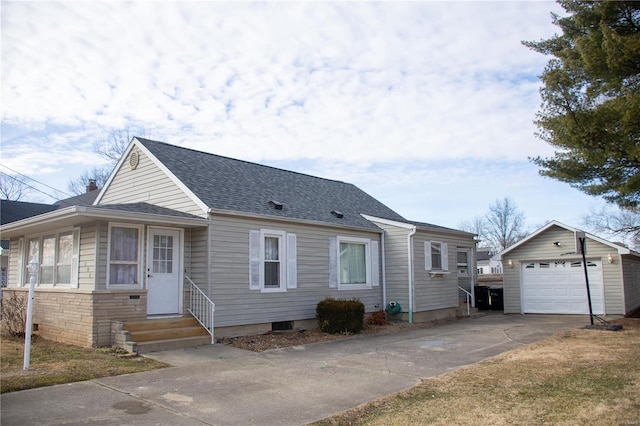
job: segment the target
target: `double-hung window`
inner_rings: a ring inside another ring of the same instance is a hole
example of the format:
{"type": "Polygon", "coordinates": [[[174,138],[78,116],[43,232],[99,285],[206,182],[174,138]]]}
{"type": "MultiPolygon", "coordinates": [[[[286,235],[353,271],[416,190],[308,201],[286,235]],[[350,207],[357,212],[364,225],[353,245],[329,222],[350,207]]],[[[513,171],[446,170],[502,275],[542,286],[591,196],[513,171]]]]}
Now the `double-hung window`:
{"type": "Polygon", "coordinates": [[[378,285],[379,276],[378,275],[379,264],[378,257],[378,241],[353,237],[339,237],[330,240],[330,287],[336,287],[340,290],[350,290],[369,289],[373,286],[378,285]]]}
{"type": "Polygon", "coordinates": [[[262,229],[260,230],[250,231],[249,240],[250,270],[250,289],[265,292],[283,292],[289,289],[297,287],[296,244],[296,235],[277,230],[262,229]]]}
{"type": "Polygon", "coordinates": [[[282,260],[282,245],[283,236],[279,234],[270,235],[266,233],[262,240],[264,247],[263,251],[264,255],[263,268],[262,268],[264,287],[265,290],[271,289],[274,290],[279,290],[284,288],[284,284],[283,280],[284,276],[283,269],[284,263],[282,260]]]}
{"type": "Polygon", "coordinates": [[[140,276],[141,267],[140,263],[141,253],[141,227],[137,226],[115,225],[110,225],[109,234],[108,282],[109,286],[117,285],[128,286],[139,286],[141,281],[140,276]]]}
{"type": "Polygon", "coordinates": [[[457,268],[459,276],[469,276],[470,250],[465,248],[457,248],[457,268]]]}
{"type": "Polygon", "coordinates": [[[443,242],[435,241],[427,241],[424,243],[425,259],[425,270],[436,272],[444,272],[448,271],[448,244],[443,242]]]}
{"type": "Polygon", "coordinates": [[[77,266],[79,247],[79,230],[69,230],[45,235],[27,238],[27,252],[25,258],[21,263],[25,269],[22,276],[25,277],[23,284],[27,284],[30,279],[30,274],[28,269],[29,263],[34,260],[38,262],[39,266],[36,283],[39,285],[50,286],[69,286],[77,284],[77,266]]]}

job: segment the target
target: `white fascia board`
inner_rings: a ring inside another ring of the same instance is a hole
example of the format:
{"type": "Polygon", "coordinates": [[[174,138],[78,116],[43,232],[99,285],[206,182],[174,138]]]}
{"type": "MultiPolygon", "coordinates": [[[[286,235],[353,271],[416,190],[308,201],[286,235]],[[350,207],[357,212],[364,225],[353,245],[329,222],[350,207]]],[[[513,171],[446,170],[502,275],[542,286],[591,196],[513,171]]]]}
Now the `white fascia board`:
{"type": "Polygon", "coordinates": [[[175,225],[188,227],[195,226],[207,226],[209,220],[202,218],[190,218],[148,213],[142,213],[101,208],[98,206],[73,206],[69,207],[7,224],[1,227],[3,237],[14,237],[56,228],[66,226],[77,224],[87,220],[116,220],[143,223],[167,223],[167,218],[171,218],[171,223],[175,225]]]}
{"type": "MultiPolygon", "coordinates": [[[[128,157],[133,147],[137,147],[142,152],[164,173],[168,176],[170,180],[176,184],[188,197],[192,199],[196,204],[204,213],[208,212],[209,207],[198,197],[180,180],[160,161],[141,143],[134,137],[115,167],[105,184],[103,189],[107,188],[128,157]]],[[[102,197],[103,192],[102,190],[94,202],[94,206],[98,204],[102,197]]]]}
{"type": "MultiPolygon", "coordinates": [[[[555,220],[550,222],[523,239],[499,253],[500,258],[502,258],[508,253],[544,232],[553,226],[557,226],[574,233],[581,230],[567,225],[555,220]]],[[[622,246],[617,245],[613,243],[591,234],[585,232],[585,236],[590,239],[615,249],[617,253],[621,255],[626,254],[630,254],[631,250],[622,246]]]]}
{"type": "Polygon", "coordinates": [[[407,223],[386,219],[376,217],[364,214],[361,214],[361,216],[373,223],[377,222],[385,225],[394,226],[406,229],[412,229],[416,228],[415,225],[407,223]]]}
{"type": "Polygon", "coordinates": [[[118,161],[116,165],[112,170],[109,176],[104,185],[100,190],[98,195],[94,201],[93,206],[98,205],[107,189],[110,185],[113,179],[117,173],[121,168],[125,160],[129,155],[137,140],[134,136],[126,148],[121,157],[118,161]]]}

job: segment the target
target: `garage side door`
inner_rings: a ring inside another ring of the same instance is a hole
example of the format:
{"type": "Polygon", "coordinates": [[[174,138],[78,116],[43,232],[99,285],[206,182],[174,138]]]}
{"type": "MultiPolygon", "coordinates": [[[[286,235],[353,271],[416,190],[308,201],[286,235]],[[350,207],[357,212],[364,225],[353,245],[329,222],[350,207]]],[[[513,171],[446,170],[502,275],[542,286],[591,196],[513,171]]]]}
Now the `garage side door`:
{"type": "MultiPolygon", "coordinates": [[[[539,261],[522,264],[522,300],[524,313],[567,314],[589,314],[585,280],[583,267],[581,261],[539,261]]],[[[593,314],[604,314],[602,266],[600,261],[587,260],[587,264],[593,312],[593,314]]]]}

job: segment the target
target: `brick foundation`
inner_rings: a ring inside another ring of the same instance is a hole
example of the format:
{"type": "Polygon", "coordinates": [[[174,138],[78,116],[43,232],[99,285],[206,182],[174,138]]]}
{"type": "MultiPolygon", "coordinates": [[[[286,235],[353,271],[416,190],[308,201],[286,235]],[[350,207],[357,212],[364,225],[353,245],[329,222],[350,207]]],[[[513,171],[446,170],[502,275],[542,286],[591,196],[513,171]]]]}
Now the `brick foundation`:
{"type": "MultiPolygon", "coordinates": [[[[110,345],[113,339],[111,328],[112,320],[131,321],[142,320],[146,319],[147,299],[147,290],[88,291],[63,289],[55,289],[37,288],[34,297],[33,321],[35,333],[46,339],[86,347],[97,347],[110,345]]],[[[28,296],[28,288],[5,288],[2,295],[9,298],[14,291],[26,300],[28,296]]]]}

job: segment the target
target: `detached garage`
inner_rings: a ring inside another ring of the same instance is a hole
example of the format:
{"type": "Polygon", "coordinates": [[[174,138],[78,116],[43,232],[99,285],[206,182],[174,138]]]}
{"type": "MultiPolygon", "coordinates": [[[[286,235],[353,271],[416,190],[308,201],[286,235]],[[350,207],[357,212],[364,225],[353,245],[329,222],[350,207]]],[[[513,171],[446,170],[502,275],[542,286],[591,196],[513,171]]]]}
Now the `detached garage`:
{"type": "MultiPolygon", "coordinates": [[[[519,242],[503,251],[501,256],[504,267],[504,313],[570,314],[588,314],[589,311],[584,267],[577,236],[580,231],[554,220],[519,242]]],[[[589,234],[585,234],[586,264],[593,313],[599,315],[627,315],[640,307],[640,254],[622,246],[589,234]]]]}

